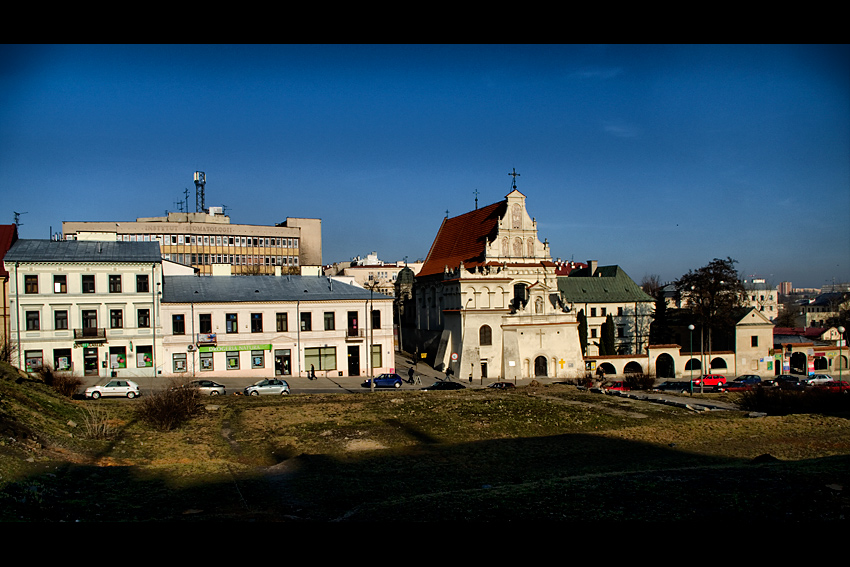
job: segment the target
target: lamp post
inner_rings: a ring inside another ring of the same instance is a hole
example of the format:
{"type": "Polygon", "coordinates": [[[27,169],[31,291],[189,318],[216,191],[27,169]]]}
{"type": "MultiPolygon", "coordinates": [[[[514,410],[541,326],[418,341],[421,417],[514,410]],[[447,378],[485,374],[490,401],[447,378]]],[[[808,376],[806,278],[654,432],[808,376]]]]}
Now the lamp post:
{"type": "Polygon", "coordinates": [[[692,383],[693,377],[693,331],[695,327],[692,324],[688,326],[690,338],[690,350],[689,354],[690,358],[689,360],[690,370],[690,389],[691,395],[693,392],[693,381],[692,383]]]}
{"type": "Polygon", "coordinates": [[[837,329],[840,335],[838,341],[838,358],[837,356],[839,371],[839,383],[843,382],[842,381],[842,369],[843,363],[842,354],[842,344],[844,341],[843,336],[846,328],[840,325],[837,329]]]}

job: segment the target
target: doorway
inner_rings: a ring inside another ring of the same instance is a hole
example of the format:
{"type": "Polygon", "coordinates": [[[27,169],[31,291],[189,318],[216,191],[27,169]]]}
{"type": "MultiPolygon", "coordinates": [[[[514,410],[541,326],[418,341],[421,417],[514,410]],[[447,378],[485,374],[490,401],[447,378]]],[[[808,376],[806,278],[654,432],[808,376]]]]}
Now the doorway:
{"type": "Polygon", "coordinates": [[[534,368],[534,376],[548,376],[548,365],[547,360],[545,356],[539,356],[535,359],[534,368]]]}
{"type": "Polygon", "coordinates": [[[360,376],[360,365],[359,346],[348,346],[348,376],[360,376]]]}
{"type": "Polygon", "coordinates": [[[98,366],[98,348],[84,348],[84,376],[95,376],[99,375],[98,366]]]}
{"type": "Polygon", "coordinates": [[[275,366],[275,375],[291,375],[291,354],[290,349],[276,349],[275,352],[274,362],[275,366]]]}

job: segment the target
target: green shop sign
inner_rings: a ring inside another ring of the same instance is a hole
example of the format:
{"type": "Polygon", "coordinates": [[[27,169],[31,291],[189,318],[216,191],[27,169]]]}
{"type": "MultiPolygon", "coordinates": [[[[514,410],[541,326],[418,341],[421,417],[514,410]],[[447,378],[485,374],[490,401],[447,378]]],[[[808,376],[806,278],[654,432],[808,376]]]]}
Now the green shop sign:
{"type": "Polygon", "coordinates": [[[254,345],[236,345],[214,346],[209,346],[199,347],[199,352],[218,352],[239,351],[262,350],[272,350],[272,344],[256,344],[254,345]]]}

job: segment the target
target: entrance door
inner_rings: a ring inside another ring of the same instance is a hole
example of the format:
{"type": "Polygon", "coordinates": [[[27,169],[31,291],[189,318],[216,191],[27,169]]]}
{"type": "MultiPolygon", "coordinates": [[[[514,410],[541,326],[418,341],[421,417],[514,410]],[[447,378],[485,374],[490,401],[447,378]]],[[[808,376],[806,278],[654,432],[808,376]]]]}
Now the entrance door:
{"type": "Polygon", "coordinates": [[[534,370],[535,376],[548,376],[548,366],[546,357],[542,356],[538,356],[535,360],[534,366],[534,370]]]}
{"type": "Polygon", "coordinates": [[[277,349],[275,352],[275,375],[291,375],[291,357],[289,349],[277,349]]]}
{"type": "Polygon", "coordinates": [[[359,350],[359,346],[348,346],[348,372],[349,376],[359,376],[360,374],[359,350]]]}
{"type": "Polygon", "coordinates": [[[98,366],[98,348],[84,348],[84,376],[95,376],[99,375],[98,366]]]}

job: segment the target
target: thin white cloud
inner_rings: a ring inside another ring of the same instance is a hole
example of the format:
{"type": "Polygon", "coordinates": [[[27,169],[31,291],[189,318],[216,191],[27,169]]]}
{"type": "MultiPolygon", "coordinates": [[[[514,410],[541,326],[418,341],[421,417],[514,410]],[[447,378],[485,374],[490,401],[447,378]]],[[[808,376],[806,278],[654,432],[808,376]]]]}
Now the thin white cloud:
{"type": "Polygon", "coordinates": [[[640,130],[635,126],[627,124],[608,122],[603,122],[603,127],[604,131],[616,137],[625,138],[634,138],[639,136],[640,130]]]}

